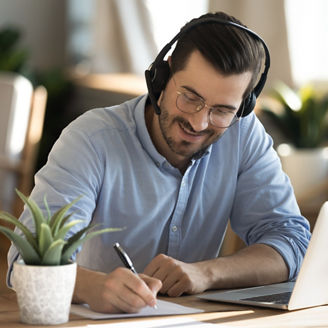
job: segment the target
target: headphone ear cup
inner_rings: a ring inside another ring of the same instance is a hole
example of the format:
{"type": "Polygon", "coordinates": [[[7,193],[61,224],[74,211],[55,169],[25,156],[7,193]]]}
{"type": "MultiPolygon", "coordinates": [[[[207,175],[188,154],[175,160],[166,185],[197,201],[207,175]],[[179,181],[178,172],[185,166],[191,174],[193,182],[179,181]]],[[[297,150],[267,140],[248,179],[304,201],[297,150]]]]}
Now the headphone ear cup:
{"type": "Polygon", "coordinates": [[[160,113],[160,109],[157,104],[157,100],[158,100],[162,91],[165,87],[169,79],[170,75],[170,69],[169,65],[167,61],[160,61],[158,64],[155,60],[150,70],[145,70],[145,75],[149,96],[151,102],[157,115],[161,114],[160,113]]]}
{"type": "Polygon", "coordinates": [[[253,91],[252,93],[251,91],[250,95],[245,98],[243,106],[241,106],[237,114],[238,117],[244,117],[250,114],[254,108],[256,104],[256,97],[253,91]]]}
{"type": "Polygon", "coordinates": [[[167,61],[161,61],[160,63],[156,64],[156,65],[153,69],[152,68],[153,74],[151,81],[153,91],[156,97],[157,98],[158,98],[160,94],[164,89],[169,79],[170,73],[170,69],[169,65],[167,61]]]}

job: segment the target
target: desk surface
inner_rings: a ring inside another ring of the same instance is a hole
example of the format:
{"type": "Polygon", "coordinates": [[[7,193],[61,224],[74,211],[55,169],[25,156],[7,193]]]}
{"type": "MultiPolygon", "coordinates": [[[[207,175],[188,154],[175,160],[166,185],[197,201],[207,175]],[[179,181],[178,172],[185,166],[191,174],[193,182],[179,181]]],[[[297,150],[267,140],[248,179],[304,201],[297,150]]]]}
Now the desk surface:
{"type": "MultiPolygon", "coordinates": [[[[324,306],[290,312],[286,312],[281,310],[273,310],[244,306],[227,305],[222,303],[215,303],[198,300],[195,296],[186,296],[178,298],[162,298],[164,299],[188,306],[201,308],[208,312],[204,313],[189,315],[188,316],[200,322],[204,322],[233,327],[294,327],[328,327],[328,306],[324,306]]],[[[0,295],[0,327],[4,327],[8,328],[15,327],[31,327],[31,326],[20,323],[18,307],[16,301],[16,297],[14,292],[9,292],[4,294],[0,295]]],[[[138,320],[144,320],[146,318],[118,320],[106,320],[94,321],[80,318],[76,315],[71,315],[69,323],[53,326],[43,326],[46,327],[85,327],[89,324],[100,324],[126,321],[128,327],[133,327],[132,322],[138,320]]],[[[152,320],[160,320],[164,317],[152,317],[152,320]]]]}

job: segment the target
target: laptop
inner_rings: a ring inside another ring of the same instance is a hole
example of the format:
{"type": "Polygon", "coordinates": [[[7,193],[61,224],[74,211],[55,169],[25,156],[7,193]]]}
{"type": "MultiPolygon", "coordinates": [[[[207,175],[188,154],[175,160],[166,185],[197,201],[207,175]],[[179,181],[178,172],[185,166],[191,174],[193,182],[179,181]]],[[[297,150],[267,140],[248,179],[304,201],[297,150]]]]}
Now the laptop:
{"type": "Polygon", "coordinates": [[[255,287],[215,292],[208,292],[198,296],[199,298],[212,301],[233,303],[289,310],[293,310],[323,305],[328,303],[328,200],[322,206],[315,224],[310,242],[296,280],[282,283],[255,287]]]}

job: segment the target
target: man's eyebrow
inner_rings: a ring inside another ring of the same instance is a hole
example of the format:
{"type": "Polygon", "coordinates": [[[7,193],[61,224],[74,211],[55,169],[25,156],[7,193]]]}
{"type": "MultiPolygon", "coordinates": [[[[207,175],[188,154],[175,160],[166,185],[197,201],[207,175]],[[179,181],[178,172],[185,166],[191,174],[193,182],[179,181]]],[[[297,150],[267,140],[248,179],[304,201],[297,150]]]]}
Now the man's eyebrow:
{"type": "MultiPolygon", "coordinates": [[[[189,86],[183,85],[181,87],[190,92],[194,94],[200,98],[205,102],[205,101],[204,97],[199,94],[196,90],[189,86]]],[[[234,106],[227,104],[216,104],[210,107],[214,108],[218,108],[216,107],[225,108],[230,110],[234,110],[238,109],[234,106]]]]}

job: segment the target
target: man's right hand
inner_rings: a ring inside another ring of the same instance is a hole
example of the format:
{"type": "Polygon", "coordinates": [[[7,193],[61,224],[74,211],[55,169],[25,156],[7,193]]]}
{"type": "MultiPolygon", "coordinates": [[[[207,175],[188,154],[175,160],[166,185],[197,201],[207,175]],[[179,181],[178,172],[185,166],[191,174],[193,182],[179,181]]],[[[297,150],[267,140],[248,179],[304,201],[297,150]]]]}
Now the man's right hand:
{"type": "Polygon", "coordinates": [[[86,269],[82,267],[78,267],[75,288],[73,298],[73,303],[87,303],[93,311],[107,313],[116,313],[125,312],[130,313],[137,312],[142,308],[146,306],[154,307],[156,304],[156,298],[157,292],[161,289],[162,285],[161,281],[143,274],[137,275],[131,272],[129,269],[120,267],[107,274],[86,269]]]}

